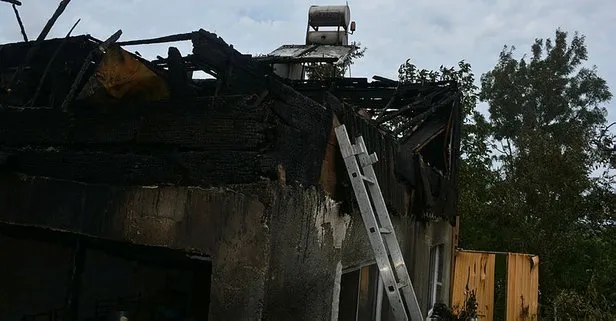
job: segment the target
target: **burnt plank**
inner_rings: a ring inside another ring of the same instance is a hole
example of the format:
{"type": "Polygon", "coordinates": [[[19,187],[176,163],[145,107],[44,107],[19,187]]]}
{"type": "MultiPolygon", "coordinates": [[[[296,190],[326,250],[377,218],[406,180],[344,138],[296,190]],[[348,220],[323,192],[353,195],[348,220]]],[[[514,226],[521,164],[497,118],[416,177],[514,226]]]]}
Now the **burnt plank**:
{"type": "Polygon", "coordinates": [[[95,152],[28,149],[10,151],[7,163],[0,167],[7,171],[22,173],[29,175],[48,177],[99,184],[126,185],[176,184],[185,185],[197,184],[202,186],[235,183],[247,183],[257,181],[263,172],[260,162],[261,157],[257,152],[237,151],[211,152],[183,152],[158,154],[152,153],[147,154],[127,153],[123,154],[115,153],[95,152]]]}
{"type": "Polygon", "coordinates": [[[193,61],[198,68],[205,71],[210,70],[215,71],[217,75],[221,75],[224,85],[220,93],[251,92],[265,90],[266,84],[266,75],[271,74],[271,69],[265,64],[256,61],[251,56],[242,54],[215,34],[202,30],[193,33],[193,61]]]}
{"type": "Polygon", "coordinates": [[[265,134],[272,126],[263,120],[263,106],[249,106],[243,99],[215,100],[164,105],[153,105],[121,109],[108,112],[97,111],[79,112],[72,116],[68,114],[48,109],[30,109],[10,108],[0,109],[0,144],[9,146],[38,145],[43,146],[48,145],[119,144],[172,145],[184,148],[218,150],[258,150],[266,144],[265,134]]]}

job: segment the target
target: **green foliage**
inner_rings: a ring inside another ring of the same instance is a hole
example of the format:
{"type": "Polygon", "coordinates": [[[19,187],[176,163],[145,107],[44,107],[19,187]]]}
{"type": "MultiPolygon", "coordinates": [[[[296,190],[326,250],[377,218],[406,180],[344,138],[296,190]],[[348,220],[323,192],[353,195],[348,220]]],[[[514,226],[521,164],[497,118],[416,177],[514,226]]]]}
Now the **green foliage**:
{"type": "Polygon", "coordinates": [[[353,42],[351,45],[355,47],[355,50],[353,50],[347,59],[340,65],[336,65],[329,63],[317,63],[309,64],[307,70],[307,75],[308,79],[318,79],[322,80],[330,78],[342,78],[355,60],[363,57],[367,48],[365,47],[361,48],[361,43],[357,42],[353,42]]]}
{"type": "Polygon", "coordinates": [[[607,299],[597,291],[595,282],[592,280],[584,294],[580,294],[573,290],[563,290],[557,295],[554,301],[554,307],[555,313],[559,316],[559,320],[568,321],[612,321],[616,320],[616,316],[612,315],[609,311],[613,311],[613,306],[611,306],[607,299]]]}
{"type": "MultiPolygon", "coordinates": [[[[536,39],[529,54],[516,59],[514,48],[505,46],[494,69],[482,75],[480,91],[475,87],[470,65],[461,62],[457,69],[441,67],[438,71],[419,70],[408,61],[400,67],[400,80],[416,82],[449,79],[457,80],[464,95],[465,122],[463,132],[459,212],[462,220],[460,242],[466,248],[533,253],[541,257],[540,279],[541,303],[545,306],[559,306],[561,312],[576,317],[603,320],[616,312],[614,304],[603,305],[591,311],[603,311],[601,317],[586,310],[564,311],[575,302],[588,303],[591,298],[606,298],[607,302],[616,302],[616,208],[616,181],[610,171],[616,164],[614,135],[607,121],[607,111],[604,106],[612,97],[605,80],[600,77],[596,67],[587,65],[588,54],[584,37],[576,33],[572,37],[558,29],[553,39],[536,39]],[[487,118],[474,109],[478,101],[487,103],[489,114],[487,118]]],[[[544,309],[544,317],[555,310],[544,309]]]]}
{"type": "Polygon", "coordinates": [[[437,321],[469,321],[476,320],[478,316],[477,312],[478,304],[476,297],[476,294],[474,290],[465,290],[465,299],[464,303],[462,307],[456,306],[451,309],[444,304],[440,303],[435,304],[434,309],[431,317],[437,321]]]}

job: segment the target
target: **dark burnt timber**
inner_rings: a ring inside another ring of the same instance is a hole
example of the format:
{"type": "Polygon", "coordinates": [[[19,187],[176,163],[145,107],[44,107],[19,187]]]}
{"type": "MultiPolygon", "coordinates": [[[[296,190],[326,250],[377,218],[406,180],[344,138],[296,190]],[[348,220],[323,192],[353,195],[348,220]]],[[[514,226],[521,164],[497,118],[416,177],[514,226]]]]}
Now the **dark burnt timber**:
{"type": "Polygon", "coordinates": [[[82,81],[89,69],[93,67],[95,68],[99,62],[97,58],[104,54],[108,48],[118,40],[123,31],[119,30],[99,45],[88,53],[83,64],[73,82],[65,98],[60,107],[62,111],[66,111],[68,107],[72,102],[78,90],[83,87],[82,81]]]}
{"type": "Polygon", "coordinates": [[[34,50],[28,63],[24,65],[23,71],[15,82],[21,85],[11,88],[9,82],[0,84],[0,105],[9,106],[25,106],[30,103],[35,106],[41,106],[47,108],[59,108],[70,89],[72,83],[89,52],[101,42],[89,36],[77,36],[64,39],[53,39],[44,41],[37,45],[33,42],[9,44],[0,46],[0,71],[3,75],[3,80],[12,78],[25,62],[24,58],[30,50],[36,46],[38,49],[34,50]],[[36,100],[31,101],[40,84],[40,93],[36,100]],[[42,83],[40,79],[48,68],[47,75],[42,83]],[[55,50],[59,50],[57,57],[51,61],[55,50]]]}
{"type": "Polygon", "coordinates": [[[14,74],[9,82],[8,87],[9,90],[13,90],[21,86],[21,75],[23,71],[29,64],[34,55],[39,48],[40,43],[44,40],[50,31],[55,22],[64,11],[71,0],[62,0],[50,19],[46,23],[41,32],[34,42],[33,46],[31,46],[25,55],[25,57],[14,74]]]}
{"type": "MultiPolygon", "coordinates": [[[[38,37],[37,36],[36,42],[39,43],[45,39],[49,33],[51,29],[57,20],[64,11],[68,5],[71,1],[72,0],[61,0],[56,10],[53,14],[51,18],[46,23],[38,37]]],[[[28,59],[25,60],[28,61],[28,59]]]]}
{"type": "MultiPolygon", "coordinates": [[[[120,42],[114,47],[145,71],[142,86],[158,84],[157,97],[121,93],[104,77],[117,62],[104,53],[99,64],[92,64],[90,54],[101,46],[101,41],[83,36],[43,41],[36,53],[44,63],[33,63],[25,69],[22,91],[4,96],[0,101],[9,107],[0,110],[0,142],[4,156],[3,169],[14,172],[98,184],[124,185],[143,184],[219,186],[234,183],[250,183],[262,178],[279,179],[282,174],[288,184],[316,185],[324,179],[323,168],[325,161],[335,165],[334,159],[324,159],[326,146],[331,137],[332,126],[338,122],[346,124],[352,135],[363,135],[370,150],[376,151],[382,161],[376,167],[388,203],[393,212],[403,215],[429,213],[450,218],[456,215],[445,210],[453,201],[459,142],[459,98],[456,84],[447,82],[409,85],[380,77],[371,82],[358,78],[317,81],[286,82],[273,74],[269,66],[240,53],[215,34],[200,30],[195,32],[150,39],[120,42]],[[192,41],[193,52],[185,57],[171,46],[167,57],[150,62],[123,51],[117,45],[192,41]],[[217,78],[209,80],[195,80],[188,76],[193,70],[203,70],[217,78]],[[57,69],[68,64],[73,68],[57,69]]],[[[28,44],[6,44],[0,54],[0,73],[10,73],[20,66],[19,53],[28,51],[28,44]]],[[[340,200],[352,197],[348,187],[338,196],[340,200]]]]}
{"type": "Polygon", "coordinates": [[[18,23],[22,36],[23,37],[25,42],[27,42],[29,41],[21,18],[16,4],[13,4],[12,7],[18,23]]]}
{"type": "MultiPolygon", "coordinates": [[[[402,204],[405,196],[399,192],[407,186],[413,194],[413,202],[407,212],[423,213],[429,216],[444,216],[455,224],[455,212],[460,133],[460,128],[462,121],[460,114],[460,95],[455,82],[440,82],[421,84],[404,84],[375,75],[373,83],[364,78],[352,78],[311,81],[293,81],[288,83],[299,91],[317,101],[321,101],[334,110],[350,130],[351,135],[363,135],[369,150],[375,150],[381,159],[392,157],[386,163],[395,165],[387,168],[380,162],[374,166],[380,178],[391,176],[385,184],[384,193],[392,204],[402,204]],[[395,151],[382,150],[383,146],[391,146],[395,151]],[[388,186],[396,186],[393,192],[388,191],[388,186]]],[[[399,210],[401,206],[393,206],[399,210]]]]}
{"type": "Polygon", "coordinates": [[[15,0],[0,0],[0,1],[9,3],[17,6],[21,6],[23,4],[19,1],[15,0]]]}
{"type": "MultiPolygon", "coordinates": [[[[28,251],[49,247],[50,238],[60,238],[65,249],[45,252],[56,262],[56,286],[27,292],[58,298],[57,302],[46,302],[44,307],[31,307],[23,297],[9,319],[57,318],[82,319],[102,314],[84,312],[84,305],[95,305],[91,289],[94,263],[92,250],[102,250],[142,264],[162,259],[159,249],[175,254],[166,260],[166,268],[177,268],[189,253],[207,259],[209,268],[196,271],[199,281],[172,282],[190,285],[197,311],[194,320],[333,320],[342,271],[373,259],[354,201],[333,129],[342,122],[353,136],[362,135],[370,151],[377,153],[379,160],[375,167],[385,200],[396,222],[414,280],[428,280],[425,267],[430,263],[430,245],[447,244],[452,227],[443,220],[422,224],[416,218],[455,217],[455,189],[460,125],[459,96],[454,83],[405,85],[386,78],[288,82],[273,73],[271,66],[239,52],[213,33],[201,31],[152,39],[117,42],[100,51],[102,41],[84,35],[41,41],[27,65],[22,58],[31,50],[34,42],[0,45],[0,80],[11,79],[23,65],[19,88],[0,83],[0,214],[0,237],[16,258],[37,256],[28,251]],[[188,54],[171,47],[151,62],[123,49],[121,45],[172,42],[190,40],[194,48],[188,54]],[[192,71],[205,71],[213,79],[193,79],[192,71]],[[426,235],[436,239],[427,244],[426,235]]],[[[109,270],[109,283],[124,284],[119,271],[133,262],[109,270]]],[[[130,297],[139,293],[113,293],[113,297],[96,297],[96,303],[130,297]]],[[[21,289],[16,282],[10,289],[21,289]]],[[[104,289],[115,288],[104,282],[104,289]]]]}

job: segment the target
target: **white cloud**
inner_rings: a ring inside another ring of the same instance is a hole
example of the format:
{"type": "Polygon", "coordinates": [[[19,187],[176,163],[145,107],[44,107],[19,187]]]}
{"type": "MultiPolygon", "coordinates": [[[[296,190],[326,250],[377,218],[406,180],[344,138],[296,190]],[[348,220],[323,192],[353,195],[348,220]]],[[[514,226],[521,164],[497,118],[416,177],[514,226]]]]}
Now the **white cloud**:
{"type": "MultiPolygon", "coordinates": [[[[591,64],[596,64],[602,76],[616,89],[616,68],[611,59],[616,53],[616,45],[612,40],[615,30],[616,2],[608,0],[544,0],[540,1],[478,0],[453,1],[449,0],[351,0],[351,17],[357,21],[358,31],[351,37],[369,48],[365,57],[353,66],[353,75],[371,76],[375,74],[395,78],[400,64],[410,57],[422,68],[436,68],[442,64],[453,65],[462,59],[469,60],[478,76],[493,66],[504,44],[515,45],[520,53],[527,52],[535,37],[552,37],[557,26],[567,31],[579,31],[587,36],[591,64]]],[[[283,44],[303,43],[308,9],[311,4],[341,4],[345,1],[320,0],[310,1],[293,0],[231,1],[184,0],[180,1],[142,0],[127,1],[74,0],[52,30],[51,37],[62,37],[78,18],[83,18],[75,34],[89,33],[98,38],[106,38],[118,29],[124,30],[123,40],[151,37],[191,31],[202,28],[216,33],[244,53],[266,53],[283,44]]],[[[34,38],[60,1],[42,0],[24,0],[20,10],[30,37],[34,38]]],[[[21,37],[10,6],[0,2],[0,42],[20,41],[21,37]]],[[[166,55],[165,46],[137,48],[144,56],[166,55]]],[[[616,120],[616,111],[611,105],[610,118],[616,120]]],[[[189,51],[190,46],[180,46],[183,52],[189,51]]]]}

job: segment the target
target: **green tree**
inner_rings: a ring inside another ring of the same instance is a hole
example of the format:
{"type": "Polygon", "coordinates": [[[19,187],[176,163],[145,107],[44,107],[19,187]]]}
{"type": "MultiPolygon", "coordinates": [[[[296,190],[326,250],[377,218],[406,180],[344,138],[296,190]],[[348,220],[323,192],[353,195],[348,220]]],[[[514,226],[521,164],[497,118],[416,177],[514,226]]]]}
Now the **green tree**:
{"type": "Polygon", "coordinates": [[[497,66],[481,77],[480,99],[489,104],[490,121],[501,186],[497,190],[491,203],[493,216],[510,232],[497,231],[483,231],[502,238],[500,243],[508,250],[536,253],[543,259],[540,273],[543,294],[548,301],[555,297],[560,288],[584,289],[592,276],[592,258],[587,262],[585,222],[596,221],[598,214],[603,218],[604,211],[592,204],[592,193],[600,189],[592,175],[596,168],[606,164],[606,158],[595,143],[602,128],[605,128],[607,112],[604,105],[612,96],[605,81],[598,76],[596,67],[585,66],[588,55],[584,37],[576,33],[569,42],[567,33],[557,29],[554,39],[536,39],[530,57],[514,58],[514,48],[506,48],[501,52],[497,66]]]}
{"type": "Polygon", "coordinates": [[[413,82],[455,79],[464,93],[464,109],[466,116],[463,131],[459,213],[462,219],[460,242],[463,247],[501,251],[516,251],[539,254],[541,258],[540,279],[541,303],[551,308],[558,306],[564,316],[585,314],[584,318],[597,319],[596,312],[608,309],[600,318],[606,318],[616,310],[614,303],[616,299],[616,282],[613,276],[616,272],[616,200],[614,188],[616,182],[608,169],[614,168],[614,135],[606,121],[605,105],[612,97],[606,82],[598,74],[596,67],[587,65],[588,54],[584,37],[576,33],[572,37],[558,29],[553,39],[536,39],[529,54],[516,59],[514,48],[504,47],[495,68],[481,76],[481,91],[475,90],[470,65],[460,64],[457,70],[440,67],[439,71],[419,70],[408,61],[400,67],[400,80],[413,82]],[[489,105],[489,117],[485,118],[474,109],[478,98],[489,105]],[[571,307],[580,297],[587,298],[586,307],[571,307]],[[588,298],[603,298],[598,301],[588,298]],[[592,305],[596,301],[603,305],[592,305]]]}

